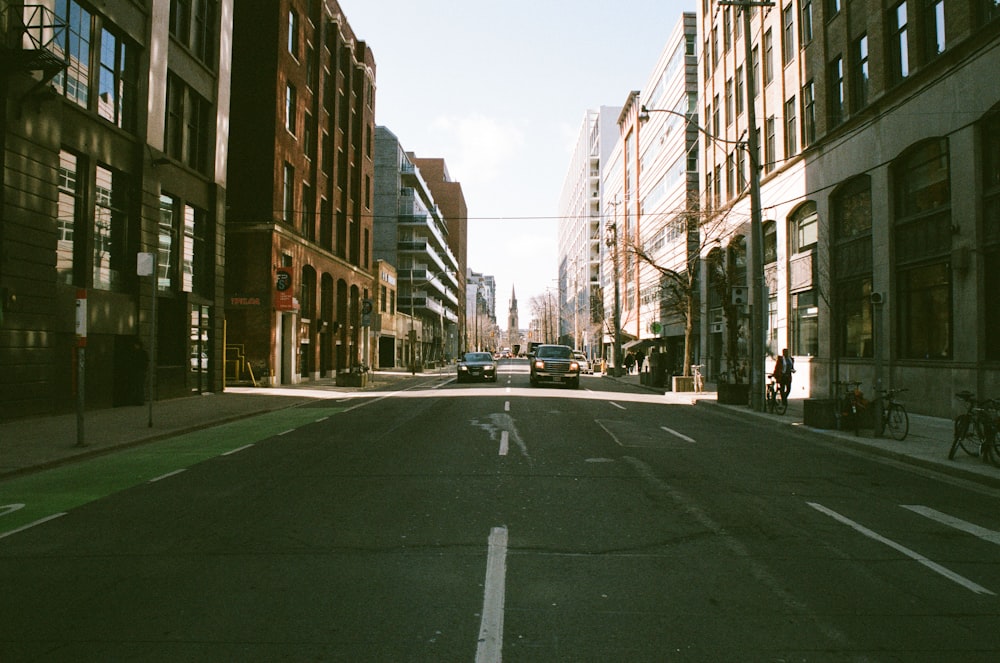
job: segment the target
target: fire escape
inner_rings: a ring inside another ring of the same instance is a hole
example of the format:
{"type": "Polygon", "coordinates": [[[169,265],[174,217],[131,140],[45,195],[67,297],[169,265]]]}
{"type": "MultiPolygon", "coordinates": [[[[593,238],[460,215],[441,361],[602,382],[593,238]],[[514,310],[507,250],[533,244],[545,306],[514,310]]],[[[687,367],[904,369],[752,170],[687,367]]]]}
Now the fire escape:
{"type": "Polygon", "coordinates": [[[40,71],[41,76],[24,97],[29,97],[41,89],[45,88],[52,79],[68,66],[68,61],[63,45],[67,25],[50,9],[42,5],[13,3],[0,10],[0,29],[2,36],[0,43],[0,70],[5,80],[18,73],[33,74],[40,71]]]}

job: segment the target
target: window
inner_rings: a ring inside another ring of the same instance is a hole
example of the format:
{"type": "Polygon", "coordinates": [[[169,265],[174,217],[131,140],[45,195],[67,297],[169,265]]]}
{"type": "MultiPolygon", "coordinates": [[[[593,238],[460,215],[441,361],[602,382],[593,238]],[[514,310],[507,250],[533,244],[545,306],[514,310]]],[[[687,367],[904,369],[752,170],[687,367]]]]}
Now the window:
{"type": "Polygon", "coordinates": [[[304,155],[310,160],[315,160],[316,154],[316,143],[315,136],[316,128],[313,116],[309,113],[305,111],[303,125],[303,145],[304,155]]]}
{"type": "Polygon", "coordinates": [[[776,117],[772,115],[766,119],[765,126],[766,133],[765,140],[765,147],[764,170],[766,173],[770,172],[774,169],[776,160],[776,117]]]}
{"type": "Polygon", "coordinates": [[[167,89],[167,117],[165,129],[165,142],[167,154],[196,170],[204,172],[210,164],[211,139],[213,128],[210,104],[177,76],[168,72],[167,89]]]}
{"type": "Polygon", "coordinates": [[[198,59],[204,64],[214,69],[215,65],[218,6],[218,0],[172,0],[170,8],[170,33],[198,59]]]}
{"type": "Polygon", "coordinates": [[[298,14],[294,9],[290,9],[288,20],[288,51],[294,58],[299,59],[299,18],[298,14]]]}
{"type": "Polygon", "coordinates": [[[733,108],[734,110],[733,101],[733,78],[727,79],[725,84],[726,110],[726,122],[727,126],[731,125],[734,121],[733,108]]]}
{"type": "Polygon", "coordinates": [[[909,62],[907,36],[907,15],[906,0],[904,0],[890,10],[888,23],[890,31],[889,46],[889,57],[890,75],[894,82],[898,82],[905,78],[909,75],[909,62]]]}
{"type": "Polygon", "coordinates": [[[795,55],[794,14],[794,4],[790,1],[789,4],[782,8],[782,51],[783,65],[787,66],[793,59],[795,55]]]}
{"type": "Polygon", "coordinates": [[[950,275],[951,238],[950,177],[948,139],[931,139],[917,145],[908,151],[893,164],[894,199],[895,217],[893,233],[896,278],[898,287],[896,319],[901,357],[911,359],[938,359],[951,357],[951,331],[953,324],[950,275]]]}
{"type": "Polygon", "coordinates": [[[119,127],[128,130],[134,130],[136,94],[138,75],[138,70],[134,48],[105,28],[101,33],[99,91],[97,113],[119,127]]]}
{"type": "Polygon", "coordinates": [[[760,94],[761,88],[760,55],[760,50],[759,46],[754,46],[751,51],[751,59],[752,91],[752,95],[755,99],[760,94]]]}
{"type": "Polygon", "coordinates": [[[304,183],[301,190],[302,199],[301,206],[301,233],[304,238],[311,241],[315,239],[315,205],[311,187],[304,183]]]}
{"type": "Polygon", "coordinates": [[[870,178],[864,175],[853,178],[840,187],[831,195],[832,239],[832,279],[835,294],[834,301],[833,322],[836,333],[837,349],[841,357],[873,357],[871,297],[873,264],[871,231],[872,225],[872,204],[870,178]]]}
{"type": "Polygon", "coordinates": [[[801,99],[802,107],[802,143],[804,147],[814,142],[815,138],[815,110],[814,87],[813,82],[809,81],[802,89],[801,99]]]}
{"type": "Polygon", "coordinates": [[[798,208],[791,217],[789,232],[791,244],[791,250],[792,254],[801,253],[815,248],[818,238],[818,216],[815,202],[807,202],[798,208]]]}
{"type": "Polygon", "coordinates": [[[94,195],[95,199],[93,237],[93,285],[94,289],[113,290],[121,290],[126,272],[126,235],[128,223],[128,182],[123,174],[103,166],[97,166],[96,171],[94,195]]]}
{"type": "Polygon", "coordinates": [[[818,352],[818,315],[817,296],[815,291],[809,291],[797,293],[792,296],[792,334],[791,353],[796,356],[816,356],[818,352]]]}
{"type": "Polygon", "coordinates": [[[165,193],[160,195],[160,210],[158,228],[158,238],[157,290],[167,292],[174,292],[177,272],[178,252],[178,242],[181,211],[179,199],[165,193]]]}
{"type": "Polygon", "coordinates": [[[724,50],[727,54],[730,50],[732,45],[732,32],[733,28],[732,23],[732,8],[726,5],[723,9],[723,30],[724,50]]]}
{"type": "Polygon", "coordinates": [[[925,50],[924,57],[928,60],[932,59],[945,50],[945,23],[944,0],[924,0],[924,32],[925,50]]]}
{"type": "Polygon", "coordinates": [[[58,92],[86,109],[89,103],[88,92],[90,81],[90,57],[92,33],[92,15],[74,0],[57,0],[55,10],[56,22],[67,26],[65,30],[57,32],[52,46],[56,55],[67,58],[68,67],[53,78],[53,85],[58,92]]]}
{"type": "Polygon", "coordinates": [[[294,136],[296,135],[297,92],[294,86],[289,83],[286,87],[285,112],[285,127],[288,132],[294,136]]]}
{"type": "Polygon", "coordinates": [[[743,68],[742,66],[737,68],[736,73],[736,92],[735,96],[736,102],[736,114],[739,115],[743,113],[744,99],[745,101],[744,85],[743,68]]]}
{"type": "Polygon", "coordinates": [[[184,215],[181,286],[183,291],[210,297],[213,283],[212,262],[210,252],[209,231],[211,227],[209,212],[188,204],[184,208],[184,215]]]}
{"type": "Polygon", "coordinates": [[[840,0],[826,0],[826,19],[828,20],[832,19],[835,15],[839,13],[841,9],[841,4],[840,0]]]}
{"type": "Polygon", "coordinates": [[[773,221],[767,221],[763,223],[762,231],[763,237],[763,260],[765,265],[772,264],[778,261],[777,240],[777,224],[773,221]]]}
{"type": "Polygon", "coordinates": [[[842,57],[838,55],[828,66],[828,98],[827,102],[830,126],[835,127],[844,121],[844,80],[843,61],[842,57]]]}
{"type": "Polygon", "coordinates": [[[764,50],[764,85],[768,85],[772,82],[774,73],[773,68],[773,43],[772,32],[769,28],[765,33],[763,38],[764,50]]]}
{"type": "Polygon", "coordinates": [[[289,225],[294,225],[294,184],[295,180],[294,169],[290,164],[286,163],[283,170],[283,197],[282,220],[289,225]]]}
{"type": "Polygon", "coordinates": [[[57,226],[57,240],[56,259],[57,277],[59,282],[74,285],[83,285],[83,280],[80,267],[82,263],[78,253],[78,245],[82,248],[82,240],[86,233],[82,231],[80,216],[82,209],[81,191],[78,183],[80,178],[79,159],[76,154],[64,150],[60,152],[60,161],[58,173],[57,226]]]}
{"type": "Polygon", "coordinates": [[[797,153],[797,131],[796,100],[794,96],[785,102],[785,159],[789,158],[793,156],[797,153]]]}
{"type": "Polygon", "coordinates": [[[1000,17],[1000,0],[978,0],[978,4],[980,8],[979,15],[981,24],[984,25],[997,18],[1000,17]]]}
{"type": "Polygon", "coordinates": [[[812,0],[801,0],[800,42],[804,45],[812,41],[813,37],[813,21],[812,0]]]}
{"type": "Polygon", "coordinates": [[[720,115],[719,96],[715,94],[712,116],[712,130],[714,136],[721,136],[720,115]]]}
{"type": "Polygon", "coordinates": [[[853,50],[852,97],[852,108],[857,110],[867,106],[869,99],[869,67],[868,42],[867,35],[862,35],[854,42],[853,50]]]}

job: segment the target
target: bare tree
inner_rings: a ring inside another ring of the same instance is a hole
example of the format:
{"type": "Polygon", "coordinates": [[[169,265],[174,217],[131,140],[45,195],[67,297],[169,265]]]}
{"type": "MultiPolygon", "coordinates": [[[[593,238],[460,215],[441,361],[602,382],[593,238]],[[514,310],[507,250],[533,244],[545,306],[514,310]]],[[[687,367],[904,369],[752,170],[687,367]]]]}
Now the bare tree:
{"type": "Polygon", "coordinates": [[[700,210],[697,200],[697,193],[692,193],[687,207],[675,213],[674,219],[683,224],[683,232],[686,239],[683,267],[678,270],[659,263],[643,243],[634,237],[626,250],[635,255],[637,259],[653,268],[661,276],[661,303],[662,309],[682,320],[684,325],[684,343],[683,376],[691,376],[694,330],[700,308],[700,278],[707,278],[720,289],[724,288],[726,292],[720,292],[729,333],[726,345],[727,361],[735,366],[737,348],[738,312],[732,304],[729,292],[735,276],[728,273],[727,265],[729,261],[712,262],[719,252],[710,252],[706,273],[702,274],[701,257],[705,249],[719,239],[727,221],[729,209],[720,212],[712,209],[700,210]]]}

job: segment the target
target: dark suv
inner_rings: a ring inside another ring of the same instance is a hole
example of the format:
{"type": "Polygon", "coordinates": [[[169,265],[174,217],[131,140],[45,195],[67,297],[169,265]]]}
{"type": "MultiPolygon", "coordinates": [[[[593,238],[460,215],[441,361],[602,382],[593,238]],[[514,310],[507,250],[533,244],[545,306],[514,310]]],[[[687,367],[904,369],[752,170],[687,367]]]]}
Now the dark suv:
{"type": "Polygon", "coordinates": [[[532,386],[536,386],[542,382],[549,382],[559,384],[565,384],[572,388],[578,388],[580,380],[580,366],[574,358],[572,349],[564,345],[547,345],[543,344],[536,348],[530,364],[530,381],[532,386]]]}

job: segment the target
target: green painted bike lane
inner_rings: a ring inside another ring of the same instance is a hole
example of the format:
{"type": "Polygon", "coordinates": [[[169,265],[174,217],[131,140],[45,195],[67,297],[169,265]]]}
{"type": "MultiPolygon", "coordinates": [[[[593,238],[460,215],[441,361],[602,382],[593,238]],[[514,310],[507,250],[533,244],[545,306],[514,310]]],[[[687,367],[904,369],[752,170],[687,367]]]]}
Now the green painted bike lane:
{"type": "Polygon", "coordinates": [[[26,528],[60,516],[73,509],[115,493],[194,466],[198,464],[343,411],[345,407],[325,408],[289,408],[129,448],[26,476],[0,482],[0,540],[26,528]]]}

